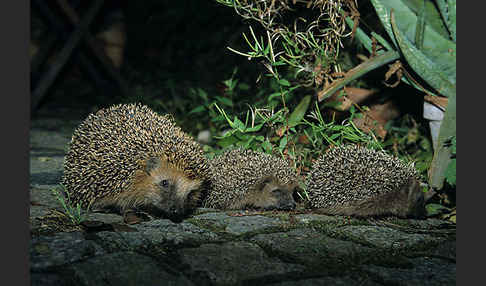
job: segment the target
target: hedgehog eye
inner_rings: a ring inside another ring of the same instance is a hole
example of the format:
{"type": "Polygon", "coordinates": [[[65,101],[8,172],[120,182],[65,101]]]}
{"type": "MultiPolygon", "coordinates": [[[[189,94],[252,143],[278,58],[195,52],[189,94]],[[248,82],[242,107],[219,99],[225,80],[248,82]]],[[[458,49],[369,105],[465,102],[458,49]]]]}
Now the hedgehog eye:
{"type": "Polygon", "coordinates": [[[169,186],[169,181],[165,179],[163,180],[161,180],[159,184],[160,186],[164,188],[168,188],[169,186]]]}

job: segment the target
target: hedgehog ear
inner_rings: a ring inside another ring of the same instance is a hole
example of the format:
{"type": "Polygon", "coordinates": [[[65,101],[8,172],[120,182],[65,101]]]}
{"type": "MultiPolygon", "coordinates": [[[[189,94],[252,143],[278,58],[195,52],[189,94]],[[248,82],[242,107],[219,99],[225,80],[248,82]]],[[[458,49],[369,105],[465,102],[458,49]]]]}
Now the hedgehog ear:
{"type": "Polygon", "coordinates": [[[257,187],[256,189],[261,191],[262,190],[264,189],[267,184],[271,183],[273,179],[272,176],[268,176],[264,177],[257,182],[257,187]]]}
{"type": "Polygon", "coordinates": [[[145,166],[145,170],[149,175],[151,171],[161,166],[161,162],[160,158],[156,157],[149,157],[151,158],[147,159],[145,166]]]}

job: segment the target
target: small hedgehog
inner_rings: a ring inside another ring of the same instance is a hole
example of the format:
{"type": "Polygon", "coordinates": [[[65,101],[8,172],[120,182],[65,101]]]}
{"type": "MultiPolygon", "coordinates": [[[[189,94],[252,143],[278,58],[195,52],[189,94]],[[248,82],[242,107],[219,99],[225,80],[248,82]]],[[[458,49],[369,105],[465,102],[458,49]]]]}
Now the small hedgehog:
{"type": "Polygon", "coordinates": [[[175,221],[179,221],[196,207],[202,193],[209,187],[209,165],[199,144],[177,127],[169,115],[161,116],[146,106],[139,104],[119,104],[91,114],[84,120],[74,132],[70,144],[70,148],[65,158],[62,182],[71,196],[72,203],[79,203],[84,207],[90,207],[94,209],[114,209],[123,214],[133,210],[143,210],[158,216],[163,216],[175,221]]]}
{"type": "Polygon", "coordinates": [[[312,166],[307,182],[307,190],[311,207],[318,208],[321,213],[341,215],[351,215],[360,217],[393,215],[400,217],[421,217],[425,216],[424,195],[421,189],[417,174],[413,166],[406,165],[397,158],[391,156],[382,151],[376,151],[353,145],[342,147],[335,147],[318,159],[312,166]]]}
{"type": "Polygon", "coordinates": [[[293,195],[298,186],[296,173],[285,160],[271,155],[250,150],[235,149],[227,151],[210,161],[212,187],[203,203],[205,207],[221,209],[262,209],[267,210],[276,209],[287,210],[294,209],[296,205],[293,195]]]}

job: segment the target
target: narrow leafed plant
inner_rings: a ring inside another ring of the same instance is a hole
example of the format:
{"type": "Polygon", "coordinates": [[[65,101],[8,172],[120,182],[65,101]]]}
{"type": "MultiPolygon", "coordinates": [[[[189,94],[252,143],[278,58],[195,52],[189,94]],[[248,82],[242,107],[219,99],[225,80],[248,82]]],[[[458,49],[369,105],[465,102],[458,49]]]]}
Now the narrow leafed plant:
{"type": "Polygon", "coordinates": [[[75,204],[72,203],[70,195],[66,188],[61,184],[60,187],[51,189],[51,191],[56,198],[60,203],[64,210],[65,215],[69,218],[74,225],[78,225],[86,219],[82,214],[82,210],[81,205],[79,202],[75,204]]]}
{"type": "Polygon", "coordinates": [[[264,64],[270,73],[278,78],[277,67],[285,66],[293,70],[298,78],[299,84],[306,86],[326,86],[338,78],[341,71],[341,68],[337,60],[339,52],[343,45],[341,40],[351,35],[351,30],[345,25],[345,15],[357,20],[359,15],[355,1],[351,0],[341,0],[331,1],[321,0],[307,1],[295,0],[291,1],[283,0],[215,0],[219,3],[233,8],[238,15],[245,19],[252,20],[260,24],[267,34],[263,37],[257,37],[250,25],[250,37],[243,35],[252,51],[242,52],[229,48],[233,52],[245,56],[249,59],[261,57],[265,58],[264,64]]]}

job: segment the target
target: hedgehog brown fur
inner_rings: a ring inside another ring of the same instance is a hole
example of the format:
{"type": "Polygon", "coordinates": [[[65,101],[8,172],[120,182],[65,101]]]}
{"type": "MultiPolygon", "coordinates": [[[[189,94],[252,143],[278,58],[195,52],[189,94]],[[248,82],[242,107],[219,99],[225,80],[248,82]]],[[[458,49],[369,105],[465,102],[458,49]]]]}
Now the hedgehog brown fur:
{"type": "Polygon", "coordinates": [[[424,195],[421,189],[417,174],[413,166],[404,164],[400,159],[391,156],[382,151],[377,151],[354,145],[333,148],[318,159],[312,166],[307,182],[307,190],[311,207],[318,208],[320,213],[343,215],[351,215],[360,217],[393,215],[400,217],[421,217],[425,216],[424,195]]]}
{"type": "Polygon", "coordinates": [[[130,210],[143,210],[177,220],[186,215],[197,205],[201,193],[207,189],[209,182],[209,165],[199,144],[181,130],[168,115],[160,116],[145,105],[137,104],[119,104],[91,114],[82,122],[74,132],[70,144],[70,148],[65,158],[62,182],[70,194],[72,203],[80,203],[83,207],[100,208],[114,208],[122,212],[130,210]]]}
{"type": "Polygon", "coordinates": [[[211,179],[212,187],[203,203],[205,207],[221,209],[262,209],[266,210],[277,209],[283,209],[287,210],[295,208],[295,202],[293,196],[298,186],[297,176],[294,170],[290,166],[288,162],[283,159],[267,154],[250,150],[235,149],[227,151],[210,161],[211,171],[211,179]]]}

